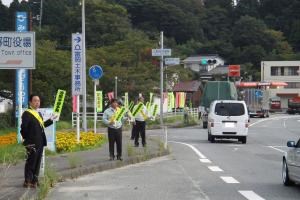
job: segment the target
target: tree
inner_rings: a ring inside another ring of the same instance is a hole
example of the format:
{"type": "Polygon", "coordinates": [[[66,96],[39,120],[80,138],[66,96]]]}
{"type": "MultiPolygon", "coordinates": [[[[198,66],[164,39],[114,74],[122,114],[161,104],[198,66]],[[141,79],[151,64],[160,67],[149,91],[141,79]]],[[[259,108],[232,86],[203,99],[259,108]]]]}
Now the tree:
{"type": "Polygon", "coordinates": [[[9,17],[8,8],[4,5],[3,5],[1,0],[0,1],[0,20],[1,18],[0,23],[0,31],[8,31],[9,29],[9,19],[8,21],[9,17]]]}
{"type": "Polygon", "coordinates": [[[244,16],[246,15],[254,17],[259,18],[260,15],[259,10],[260,6],[259,4],[259,0],[238,0],[237,3],[237,5],[234,11],[237,19],[242,16],[244,16]]]}

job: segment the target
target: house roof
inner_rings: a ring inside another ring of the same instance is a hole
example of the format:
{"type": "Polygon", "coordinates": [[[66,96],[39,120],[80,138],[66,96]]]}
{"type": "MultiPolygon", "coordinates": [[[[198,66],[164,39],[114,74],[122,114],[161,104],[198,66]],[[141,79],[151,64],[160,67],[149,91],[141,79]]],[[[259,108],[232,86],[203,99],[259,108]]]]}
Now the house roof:
{"type": "Polygon", "coordinates": [[[206,54],[208,55],[192,56],[191,56],[187,58],[184,60],[182,61],[185,63],[189,63],[194,62],[196,63],[201,62],[202,59],[213,59],[218,58],[222,60],[225,60],[217,54],[206,54]]]}
{"type": "Polygon", "coordinates": [[[194,92],[198,91],[200,86],[201,86],[201,82],[196,80],[192,80],[194,81],[182,82],[177,83],[173,88],[173,91],[176,92],[194,92]]]}

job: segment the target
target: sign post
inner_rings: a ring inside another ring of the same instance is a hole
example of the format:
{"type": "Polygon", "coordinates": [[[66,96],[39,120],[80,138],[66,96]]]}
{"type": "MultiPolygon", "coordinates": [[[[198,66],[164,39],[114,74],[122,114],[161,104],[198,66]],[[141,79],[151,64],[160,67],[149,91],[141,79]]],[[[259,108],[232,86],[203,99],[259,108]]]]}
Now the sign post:
{"type": "Polygon", "coordinates": [[[99,84],[99,80],[103,75],[103,71],[101,67],[97,65],[93,65],[89,70],[89,76],[93,79],[94,83],[94,133],[98,132],[97,131],[96,128],[97,130],[97,85],[99,84]]]}

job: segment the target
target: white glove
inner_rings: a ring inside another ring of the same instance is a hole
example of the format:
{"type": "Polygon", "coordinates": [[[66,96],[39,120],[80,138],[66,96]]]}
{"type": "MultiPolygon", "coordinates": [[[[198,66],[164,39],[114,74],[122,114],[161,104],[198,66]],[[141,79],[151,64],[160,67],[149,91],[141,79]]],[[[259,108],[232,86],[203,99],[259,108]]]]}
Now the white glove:
{"type": "Polygon", "coordinates": [[[53,113],[50,118],[52,121],[58,121],[58,119],[59,115],[55,113],[53,113]]]}

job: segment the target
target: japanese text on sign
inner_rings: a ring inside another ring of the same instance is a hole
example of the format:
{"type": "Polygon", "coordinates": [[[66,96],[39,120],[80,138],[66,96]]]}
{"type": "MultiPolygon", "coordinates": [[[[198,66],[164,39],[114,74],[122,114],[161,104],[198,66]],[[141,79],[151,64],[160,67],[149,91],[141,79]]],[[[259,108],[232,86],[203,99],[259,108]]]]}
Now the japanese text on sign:
{"type": "Polygon", "coordinates": [[[72,34],[72,95],[81,95],[82,93],[82,74],[83,76],[82,70],[83,66],[82,68],[82,35],[80,34],[72,34]]]}
{"type": "Polygon", "coordinates": [[[0,68],[5,69],[20,69],[24,68],[33,69],[35,68],[35,36],[34,32],[0,32],[0,68]]]}
{"type": "Polygon", "coordinates": [[[54,113],[58,114],[59,115],[60,115],[63,105],[66,93],[66,91],[64,90],[58,90],[56,97],[56,98],[54,106],[54,113]]]}

